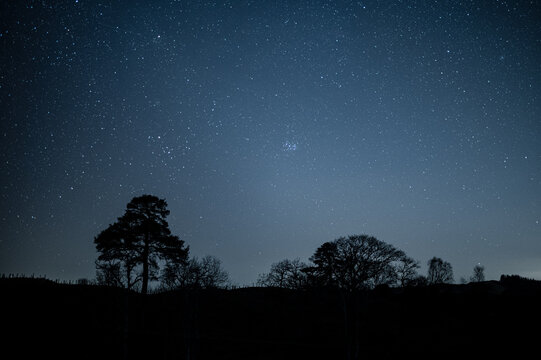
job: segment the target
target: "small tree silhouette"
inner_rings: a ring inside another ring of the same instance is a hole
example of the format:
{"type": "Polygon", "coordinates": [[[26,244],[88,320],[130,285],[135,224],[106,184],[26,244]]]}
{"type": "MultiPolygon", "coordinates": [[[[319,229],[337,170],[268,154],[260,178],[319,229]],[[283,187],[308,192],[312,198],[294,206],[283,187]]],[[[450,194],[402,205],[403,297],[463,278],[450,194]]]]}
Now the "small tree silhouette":
{"type": "Polygon", "coordinates": [[[163,284],[166,289],[192,288],[200,288],[204,289],[213,288],[220,288],[226,286],[229,280],[229,275],[221,266],[221,261],[215,257],[208,255],[199,260],[198,258],[192,258],[191,260],[178,263],[172,262],[168,262],[164,268],[162,274],[162,278],[163,284]]]}
{"type": "Polygon", "coordinates": [[[420,266],[418,261],[406,256],[405,256],[396,264],[395,268],[397,276],[398,285],[402,287],[410,285],[418,275],[417,270],[420,266]]]}
{"type": "Polygon", "coordinates": [[[306,286],[307,276],[304,271],[307,267],[307,264],[303,263],[298,259],[290,260],[286,259],[278,262],[271,265],[271,271],[267,274],[260,274],[257,283],[258,285],[263,286],[279,287],[293,289],[299,289],[306,286]]]}
{"type": "Polygon", "coordinates": [[[449,262],[444,262],[441,258],[433,257],[428,263],[429,268],[428,269],[427,279],[429,284],[452,283],[454,282],[452,266],[449,262]]]}
{"type": "Polygon", "coordinates": [[[480,265],[476,265],[473,270],[473,274],[471,278],[470,279],[471,282],[481,282],[485,281],[484,268],[484,267],[480,265]]]}
{"type": "Polygon", "coordinates": [[[311,258],[309,259],[314,265],[306,269],[308,275],[310,280],[310,283],[319,286],[338,286],[337,273],[339,267],[338,260],[338,249],[336,240],[331,242],[326,242],[319,247],[311,258]]]}

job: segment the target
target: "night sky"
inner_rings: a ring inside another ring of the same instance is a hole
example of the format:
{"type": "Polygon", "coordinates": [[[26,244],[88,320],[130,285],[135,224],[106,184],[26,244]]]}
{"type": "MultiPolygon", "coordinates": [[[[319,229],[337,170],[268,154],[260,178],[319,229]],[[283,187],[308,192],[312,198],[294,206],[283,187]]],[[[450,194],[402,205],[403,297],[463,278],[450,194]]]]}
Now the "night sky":
{"type": "Polygon", "coordinates": [[[421,273],[426,273],[426,261],[435,255],[453,264],[455,279],[471,276],[474,265],[484,265],[488,279],[498,279],[501,273],[541,278],[541,4],[537,1],[165,1],[2,1],[0,4],[0,68],[1,184],[0,273],[33,273],[66,280],[95,277],[93,237],[119,217],[132,197],[150,193],[168,200],[171,230],[189,244],[192,256],[214,255],[220,259],[235,284],[250,284],[274,262],[287,258],[307,260],[319,245],[346,234],[370,234],[401,249],[422,263],[421,273]]]}

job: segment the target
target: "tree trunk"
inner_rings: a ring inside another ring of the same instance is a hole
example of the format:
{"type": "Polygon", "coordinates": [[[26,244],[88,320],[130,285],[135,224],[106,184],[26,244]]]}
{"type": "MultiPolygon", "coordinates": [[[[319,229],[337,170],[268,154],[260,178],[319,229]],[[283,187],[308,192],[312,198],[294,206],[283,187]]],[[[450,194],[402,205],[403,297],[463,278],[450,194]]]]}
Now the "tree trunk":
{"type": "Polygon", "coordinates": [[[143,254],[143,260],[142,258],[143,264],[142,285],[142,291],[140,291],[144,294],[147,294],[148,287],[149,269],[149,234],[148,231],[145,235],[144,247],[143,254]]]}
{"type": "Polygon", "coordinates": [[[131,290],[132,283],[131,282],[131,268],[129,266],[125,266],[127,267],[126,273],[127,279],[127,289],[130,290],[131,290]]]}

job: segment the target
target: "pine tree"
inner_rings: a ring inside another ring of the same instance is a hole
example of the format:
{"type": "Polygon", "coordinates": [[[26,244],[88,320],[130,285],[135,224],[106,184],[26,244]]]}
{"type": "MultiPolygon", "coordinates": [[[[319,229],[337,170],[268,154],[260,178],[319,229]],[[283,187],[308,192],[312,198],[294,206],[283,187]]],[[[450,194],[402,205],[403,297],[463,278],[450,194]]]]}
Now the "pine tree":
{"type": "Polygon", "coordinates": [[[123,283],[127,288],[131,288],[140,281],[142,293],[147,293],[149,280],[153,279],[157,271],[159,260],[171,261],[179,263],[187,260],[189,248],[184,245],[184,241],[171,234],[166,218],[170,214],[165,200],[152,195],[144,195],[132,199],[128,204],[125,214],[96,237],[94,241],[100,254],[97,262],[98,270],[107,268],[107,264],[113,264],[123,266],[123,283]]]}

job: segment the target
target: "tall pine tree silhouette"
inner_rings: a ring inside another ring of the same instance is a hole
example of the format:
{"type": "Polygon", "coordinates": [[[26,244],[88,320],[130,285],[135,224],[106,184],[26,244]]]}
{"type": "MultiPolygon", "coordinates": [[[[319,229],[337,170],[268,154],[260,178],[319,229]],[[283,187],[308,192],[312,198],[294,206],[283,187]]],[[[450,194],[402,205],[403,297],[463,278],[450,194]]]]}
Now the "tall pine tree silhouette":
{"type": "Polygon", "coordinates": [[[152,195],[143,195],[134,198],[128,203],[125,214],[96,237],[94,241],[100,254],[97,261],[98,269],[105,264],[111,263],[122,266],[124,273],[127,278],[124,282],[129,289],[136,282],[141,281],[141,292],[146,294],[148,290],[148,284],[154,271],[158,269],[158,260],[172,261],[178,263],[187,260],[189,248],[184,245],[184,241],[171,234],[166,218],[170,214],[165,200],[152,195]],[[141,271],[133,280],[135,270],[141,271]]]}

